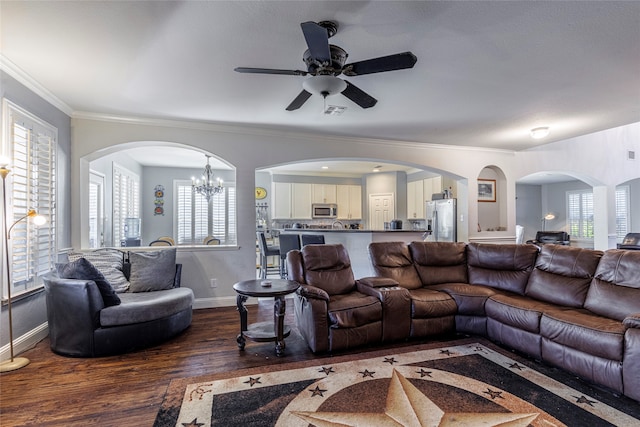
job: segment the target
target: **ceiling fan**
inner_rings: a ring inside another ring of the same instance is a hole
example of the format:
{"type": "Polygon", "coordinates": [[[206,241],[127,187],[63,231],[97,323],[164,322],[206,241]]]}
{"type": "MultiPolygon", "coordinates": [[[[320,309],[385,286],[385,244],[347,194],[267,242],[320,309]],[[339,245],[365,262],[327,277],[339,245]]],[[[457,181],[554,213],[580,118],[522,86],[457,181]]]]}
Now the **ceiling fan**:
{"type": "Polygon", "coordinates": [[[308,47],[302,56],[308,71],[239,67],[235,68],[235,72],[246,73],[303,76],[310,76],[303,83],[303,89],[285,110],[289,111],[298,110],[314,93],[322,95],[325,99],[330,95],[341,93],[362,108],[370,108],[376,104],[377,100],[348,81],[338,78],[340,74],[350,77],[410,68],[414,66],[418,59],[412,52],[406,52],[345,64],[348,55],[346,51],[340,47],[329,43],[329,38],[336,34],[339,25],[332,21],[322,21],[318,23],[309,21],[300,24],[308,47]]]}

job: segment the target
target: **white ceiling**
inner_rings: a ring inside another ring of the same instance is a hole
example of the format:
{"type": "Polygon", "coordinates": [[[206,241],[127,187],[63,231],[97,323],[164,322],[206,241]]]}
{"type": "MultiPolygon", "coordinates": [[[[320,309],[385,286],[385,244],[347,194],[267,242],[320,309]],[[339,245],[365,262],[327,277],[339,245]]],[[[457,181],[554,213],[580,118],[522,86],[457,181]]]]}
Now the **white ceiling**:
{"type": "Polygon", "coordinates": [[[0,1],[0,32],[3,69],[18,72],[47,90],[74,114],[89,113],[203,121],[310,133],[518,150],[634,122],[640,121],[640,2],[600,1],[543,2],[309,1],[80,1],[50,2],[0,1]],[[235,73],[236,66],[291,69],[305,69],[301,58],[306,46],[299,23],[308,21],[335,20],[341,26],[330,42],[346,49],[352,62],[411,50],[419,60],[413,69],[346,78],[379,100],[376,106],[365,111],[341,95],[329,98],[329,103],[348,107],[341,116],[323,116],[321,97],[313,96],[300,110],[289,112],[284,109],[300,92],[304,77],[235,73]],[[532,140],[527,131],[537,126],[551,126],[551,136],[539,141],[532,140]]]}

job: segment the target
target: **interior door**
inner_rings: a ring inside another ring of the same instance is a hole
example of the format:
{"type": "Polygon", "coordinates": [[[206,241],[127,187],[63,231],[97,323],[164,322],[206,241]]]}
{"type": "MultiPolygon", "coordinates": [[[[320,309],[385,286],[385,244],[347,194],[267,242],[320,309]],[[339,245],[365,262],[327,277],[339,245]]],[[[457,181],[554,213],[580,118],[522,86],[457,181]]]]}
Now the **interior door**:
{"type": "Polygon", "coordinates": [[[378,194],[369,194],[369,228],[373,230],[380,230],[384,229],[384,223],[390,221],[395,218],[395,193],[382,193],[378,194]]]}

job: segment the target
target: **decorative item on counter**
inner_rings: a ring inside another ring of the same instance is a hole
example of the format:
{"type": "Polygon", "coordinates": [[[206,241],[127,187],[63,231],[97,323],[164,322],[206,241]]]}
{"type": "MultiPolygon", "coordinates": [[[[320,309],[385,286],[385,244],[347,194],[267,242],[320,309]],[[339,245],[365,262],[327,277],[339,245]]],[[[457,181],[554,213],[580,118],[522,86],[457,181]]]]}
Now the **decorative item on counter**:
{"type": "Polygon", "coordinates": [[[154,194],[155,198],[154,202],[155,206],[154,211],[154,216],[160,215],[164,216],[164,194],[165,196],[164,189],[165,191],[164,186],[160,185],[157,185],[154,190],[154,194]]]}

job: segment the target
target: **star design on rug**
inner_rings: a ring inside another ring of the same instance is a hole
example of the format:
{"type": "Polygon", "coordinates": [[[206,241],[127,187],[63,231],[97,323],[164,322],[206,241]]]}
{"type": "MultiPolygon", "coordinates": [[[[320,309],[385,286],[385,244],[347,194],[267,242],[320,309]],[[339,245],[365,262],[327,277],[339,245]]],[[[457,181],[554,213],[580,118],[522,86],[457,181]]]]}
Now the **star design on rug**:
{"type": "Polygon", "coordinates": [[[585,404],[590,405],[588,406],[594,407],[593,403],[596,403],[596,401],[589,400],[589,399],[584,396],[579,396],[581,397],[575,396],[572,397],[576,398],[576,403],[585,404]]]}
{"type": "Polygon", "coordinates": [[[362,376],[363,378],[368,377],[374,378],[373,377],[373,376],[375,373],[375,371],[369,371],[366,369],[363,371],[358,372],[363,375],[362,376]]]}
{"type": "Polygon", "coordinates": [[[331,373],[335,373],[335,370],[334,372],[333,367],[323,367],[317,372],[322,372],[328,375],[331,373]]]}
{"type": "Polygon", "coordinates": [[[204,426],[204,423],[199,423],[197,422],[197,418],[195,418],[189,423],[182,423],[182,426],[185,427],[199,427],[204,426]]]}
{"type": "Polygon", "coordinates": [[[492,426],[526,427],[538,417],[539,413],[448,413],[444,411],[420,391],[396,370],[394,369],[388,391],[384,413],[315,412],[296,411],[292,413],[305,421],[318,427],[375,425],[382,427],[396,427],[400,425],[407,427],[432,427],[477,425],[492,426]]]}
{"type": "Polygon", "coordinates": [[[422,378],[426,376],[428,377],[432,377],[431,376],[432,371],[425,371],[425,370],[421,368],[418,372],[417,370],[416,373],[420,374],[421,379],[422,378]]]}
{"type": "Polygon", "coordinates": [[[444,350],[440,350],[440,354],[445,354],[449,356],[452,356],[450,355],[455,354],[450,351],[451,350],[446,349],[444,350]]]}
{"type": "Polygon", "coordinates": [[[487,391],[483,392],[484,394],[488,394],[491,398],[493,400],[497,398],[501,398],[503,399],[505,398],[501,396],[502,392],[496,391],[494,391],[488,388],[487,391]]]}
{"type": "Polygon", "coordinates": [[[250,377],[249,380],[248,380],[243,383],[247,384],[251,385],[249,386],[251,387],[256,384],[261,384],[260,379],[260,377],[254,378],[250,377]]]}
{"type": "Polygon", "coordinates": [[[319,396],[324,397],[323,393],[327,391],[326,389],[320,389],[318,385],[314,388],[316,389],[308,390],[312,392],[312,397],[317,396],[319,396]]]}
{"type": "Polygon", "coordinates": [[[390,357],[390,358],[385,357],[383,363],[389,363],[391,365],[395,364],[393,363],[398,363],[398,361],[396,361],[394,357],[390,357]]]}
{"type": "Polygon", "coordinates": [[[525,369],[525,367],[521,365],[520,366],[517,362],[512,364],[511,365],[510,363],[509,368],[514,369],[521,370],[525,369]]]}

